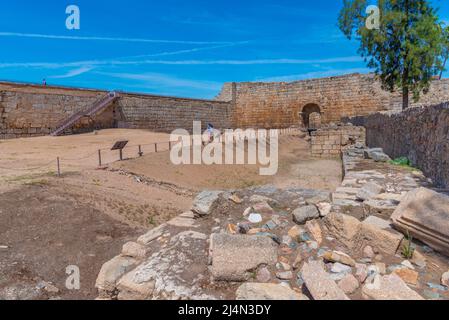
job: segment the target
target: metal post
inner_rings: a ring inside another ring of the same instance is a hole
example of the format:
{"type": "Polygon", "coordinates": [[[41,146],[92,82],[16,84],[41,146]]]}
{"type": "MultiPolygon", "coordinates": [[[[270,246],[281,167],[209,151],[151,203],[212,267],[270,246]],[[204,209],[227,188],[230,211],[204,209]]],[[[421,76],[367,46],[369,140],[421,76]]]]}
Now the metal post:
{"type": "Polygon", "coordinates": [[[141,157],[143,156],[142,148],[141,150],[141,145],[138,146],[139,150],[139,154],[138,152],[140,158],[141,157]]]}
{"type": "Polygon", "coordinates": [[[61,176],[60,163],[60,159],[61,158],[57,157],[57,168],[58,176],[61,176]]]}
{"type": "Polygon", "coordinates": [[[99,148],[98,153],[99,168],[100,167],[102,166],[102,164],[101,151],[99,148]]]}
{"type": "Polygon", "coordinates": [[[124,160],[123,159],[123,154],[122,149],[119,150],[120,156],[120,161],[124,160]]]}
{"type": "Polygon", "coordinates": [[[158,153],[158,147],[156,142],[155,145],[155,152],[158,153]]]}

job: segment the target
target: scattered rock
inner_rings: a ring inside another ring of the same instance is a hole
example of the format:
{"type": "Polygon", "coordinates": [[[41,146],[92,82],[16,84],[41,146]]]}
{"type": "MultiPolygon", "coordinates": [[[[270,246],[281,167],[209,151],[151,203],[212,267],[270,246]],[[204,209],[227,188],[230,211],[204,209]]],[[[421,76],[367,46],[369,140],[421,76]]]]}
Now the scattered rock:
{"type": "Polygon", "coordinates": [[[413,253],[413,256],[411,260],[412,263],[420,268],[425,268],[427,264],[425,256],[423,255],[415,249],[413,253]]]}
{"type": "Polygon", "coordinates": [[[323,258],[327,261],[333,262],[336,263],[341,263],[349,266],[354,267],[356,263],[350,256],[342,252],[336,251],[327,251],[323,256],[323,258]]]}
{"type": "Polygon", "coordinates": [[[237,196],[239,195],[233,194],[228,198],[228,199],[236,204],[240,204],[244,201],[239,197],[237,196]]]}
{"type": "Polygon", "coordinates": [[[60,290],[55,286],[52,283],[44,281],[41,281],[37,286],[38,289],[43,289],[47,292],[52,294],[56,294],[59,293],[60,290]]]}
{"type": "Polygon", "coordinates": [[[263,220],[262,216],[259,214],[250,214],[248,217],[248,221],[254,224],[256,224],[262,222],[263,220]]]}
{"type": "Polygon", "coordinates": [[[137,242],[145,246],[149,245],[152,241],[156,240],[161,237],[164,234],[166,226],[165,225],[161,225],[161,226],[155,228],[149,231],[145,234],[138,238],[137,242]]]}
{"type": "Polygon", "coordinates": [[[351,248],[355,246],[357,242],[356,236],[357,236],[360,230],[361,226],[361,222],[357,219],[351,216],[342,213],[332,212],[328,216],[324,218],[324,222],[330,234],[331,234],[341,242],[348,247],[351,248]]]}
{"type": "Polygon", "coordinates": [[[238,289],[236,293],[236,300],[247,300],[251,301],[258,300],[308,300],[305,296],[283,285],[279,284],[257,283],[243,283],[238,289]]]}
{"type": "Polygon", "coordinates": [[[310,205],[308,206],[300,207],[293,211],[293,214],[292,212],[294,222],[298,224],[303,224],[310,220],[316,219],[320,217],[320,215],[317,209],[314,205],[310,205]]]}
{"type": "Polygon", "coordinates": [[[219,198],[219,196],[223,193],[220,191],[203,191],[195,198],[193,203],[192,210],[195,213],[201,216],[208,215],[211,213],[213,208],[216,204],[219,198]]]}
{"type": "Polygon", "coordinates": [[[328,273],[323,268],[322,262],[318,261],[309,261],[308,263],[304,263],[304,265],[301,270],[301,276],[308,290],[312,296],[314,300],[350,300],[346,295],[330,277],[328,273]]]}
{"type": "Polygon", "coordinates": [[[293,267],[295,270],[300,268],[301,264],[303,260],[301,253],[298,253],[293,263],[293,267]]]}
{"type": "Polygon", "coordinates": [[[339,263],[335,263],[331,268],[331,272],[334,273],[342,273],[347,274],[352,273],[352,268],[349,266],[339,263]]]}
{"type": "Polygon", "coordinates": [[[391,160],[391,158],[387,155],[384,153],[382,148],[373,148],[371,149],[366,149],[364,152],[365,158],[367,159],[371,159],[377,162],[387,162],[391,160]]]}
{"type": "Polygon", "coordinates": [[[323,191],[318,191],[312,196],[307,198],[306,200],[306,204],[309,205],[315,205],[315,206],[320,203],[330,203],[331,201],[331,193],[323,191]]]}
{"type": "Polygon", "coordinates": [[[427,282],[427,285],[429,288],[441,291],[447,291],[448,289],[444,286],[437,284],[429,282],[428,284],[427,282]]]}
{"type": "Polygon", "coordinates": [[[356,266],[356,270],[355,275],[360,283],[364,283],[368,276],[368,267],[364,264],[362,264],[356,263],[355,268],[356,266]]]}
{"type": "Polygon", "coordinates": [[[399,247],[404,237],[402,234],[390,228],[384,229],[375,224],[370,223],[370,221],[364,221],[361,225],[357,240],[358,247],[364,248],[362,247],[366,245],[370,245],[378,251],[380,251],[390,255],[394,255],[399,247]]]}
{"type": "Polygon", "coordinates": [[[321,245],[322,241],[323,241],[322,232],[321,228],[319,224],[316,220],[314,220],[306,222],[305,227],[308,232],[309,232],[313,239],[317,242],[318,246],[321,245]]]}
{"type": "Polygon", "coordinates": [[[277,261],[277,247],[271,238],[260,236],[234,235],[217,234],[211,235],[211,241],[210,245],[211,249],[212,263],[211,271],[215,280],[236,281],[247,281],[250,277],[250,272],[257,269],[261,265],[274,265],[277,261]]]}
{"type": "Polygon", "coordinates": [[[250,203],[254,204],[264,202],[268,203],[271,206],[276,206],[278,205],[278,201],[268,197],[260,195],[252,195],[249,200],[250,202],[250,203]]]}
{"type": "Polygon", "coordinates": [[[406,283],[398,276],[394,274],[384,276],[376,275],[372,283],[366,283],[363,287],[362,291],[364,296],[371,299],[378,300],[423,300],[423,298],[417,293],[408,287],[406,283]]]}
{"type": "Polygon", "coordinates": [[[252,209],[252,207],[248,207],[248,209],[247,207],[243,213],[244,218],[245,217],[247,216],[251,213],[252,209]]]}
{"type": "Polygon", "coordinates": [[[449,271],[447,272],[446,272],[442,275],[441,282],[442,285],[449,288],[449,271]]]}
{"type": "Polygon", "coordinates": [[[101,269],[97,278],[95,287],[101,291],[107,292],[111,292],[115,290],[116,284],[119,279],[126,273],[132,269],[136,265],[136,260],[132,258],[128,257],[117,256],[104,264],[101,269]]]}
{"type": "Polygon", "coordinates": [[[384,191],[383,187],[374,182],[369,182],[364,185],[356,195],[356,199],[362,201],[364,201],[373,198],[378,195],[384,191]]]}
{"type": "Polygon", "coordinates": [[[0,245],[0,250],[5,250],[9,248],[9,247],[4,245],[0,245]]]}
{"type": "Polygon", "coordinates": [[[123,244],[122,252],[122,256],[129,257],[137,259],[141,259],[145,258],[147,252],[145,247],[141,244],[134,242],[129,242],[124,245],[123,244]]]}
{"type": "Polygon", "coordinates": [[[325,202],[321,202],[316,205],[319,211],[320,215],[320,217],[326,217],[331,211],[332,205],[329,203],[325,202]]]}
{"type": "Polygon", "coordinates": [[[146,300],[150,299],[155,287],[155,281],[152,280],[148,281],[142,281],[139,277],[138,272],[138,268],[124,275],[120,280],[117,285],[119,291],[118,300],[146,300]]]}
{"type": "Polygon", "coordinates": [[[405,260],[400,264],[403,266],[409,269],[413,270],[415,269],[411,262],[407,260],[405,260]]]}
{"type": "Polygon", "coordinates": [[[376,255],[372,247],[368,245],[369,246],[365,246],[365,248],[363,250],[363,254],[365,258],[368,258],[373,259],[375,256],[376,255]]]}
{"type": "Polygon", "coordinates": [[[347,274],[343,279],[339,281],[338,285],[342,291],[346,294],[351,294],[355,292],[359,287],[359,281],[351,274],[347,274]]]}
{"type": "Polygon", "coordinates": [[[253,207],[252,207],[255,212],[263,214],[274,214],[274,210],[272,208],[268,203],[264,201],[253,205],[253,207]]]}
{"type": "Polygon", "coordinates": [[[262,283],[266,283],[270,281],[272,277],[271,274],[271,273],[268,268],[264,267],[263,267],[259,269],[256,275],[256,278],[257,282],[262,283]]]}
{"type": "Polygon", "coordinates": [[[395,270],[394,269],[393,273],[399,276],[402,280],[411,285],[416,286],[418,282],[418,276],[419,276],[417,272],[413,270],[406,268],[400,268],[395,270]]]}
{"type": "Polygon", "coordinates": [[[276,273],[276,277],[281,280],[291,280],[293,277],[293,273],[290,271],[285,271],[283,272],[278,272],[276,273]]]}

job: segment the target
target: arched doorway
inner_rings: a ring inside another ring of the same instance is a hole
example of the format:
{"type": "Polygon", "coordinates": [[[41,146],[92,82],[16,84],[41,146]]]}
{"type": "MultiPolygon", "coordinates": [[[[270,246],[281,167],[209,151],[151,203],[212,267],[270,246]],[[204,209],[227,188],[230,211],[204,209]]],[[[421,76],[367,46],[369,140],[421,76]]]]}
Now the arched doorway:
{"type": "Polygon", "coordinates": [[[320,107],[316,104],[311,103],[313,104],[308,104],[304,106],[301,113],[302,117],[303,124],[306,129],[318,129],[321,125],[321,112],[320,107]]]}

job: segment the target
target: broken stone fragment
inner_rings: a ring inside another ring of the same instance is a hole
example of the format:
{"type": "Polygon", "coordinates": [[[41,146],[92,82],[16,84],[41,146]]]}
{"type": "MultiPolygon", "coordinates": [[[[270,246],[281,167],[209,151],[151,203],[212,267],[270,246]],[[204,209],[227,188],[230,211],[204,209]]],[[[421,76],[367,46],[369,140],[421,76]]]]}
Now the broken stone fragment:
{"type": "Polygon", "coordinates": [[[328,251],[324,253],[323,258],[327,261],[337,263],[341,263],[349,266],[354,267],[356,263],[350,256],[342,252],[336,251],[328,251]]]}
{"type": "Polygon", "coordinates": [[[228,199],[236,204],[241,204],[243,201],[238,195],[234,194],[232,194],[228,199]]]}
{"type": "Polygon", "coordinates": [[[263,214],[273,214],[275,213],[271,206],[266,202],[265,201],[263,202],[257,203],[252,206],[253,210],[256,212],[263,214]]]}
{"type": "Polygon", "coordinates": [[[145,246],[149,244],[153,241],[158,239],[159,238],[163,235],[165,231],[166,225],[162,224],[164,225],[162,225],[151,230],[146,233],[138,238],[137,242],[145,246]]]}
{"type": "Polygon", "coordinates": [[[258,300],[309,300],[304,295],[289,288],[281,284],[263,283],[243,283],[238,289],[236,293],[236,300],[247,300],[251,301],[258,300]]]}
{"type": "Polygon", "coordinates": [[[314,205],[308,205],[310,206],[301,207],[294,210],[292,214],[294,222],[298,224],[305,224],[307,221],[319,218],[319,213],[317,209],[314,205]]]}
{"type": "Polygon", "coordinates": [[[109,292],[113,292],[115,290],[117,281],[126,273],[130,271],[136,264],[136,260],[129,257],[117,256],[104,264],[103,265],[99,273],[97,278],[95,287],[101,291],[109,292]]]}
{"type": "Polygon", "coordinates": [[[136,275],[139,270],[135,269],[128,273],[120,279],[117,285],[117,289],[119,290],[118,300],[146,300],[150,299],[155,287],[155,281],[152,280],[148,281],[141,281],[136,275]]]}
{"type": "Polygon", "coordinates": [[[368,200],[380,194],[384,191],[383,187],[378,184],[374,182],[369,182],[364,185],[356,195],[356,199],[362,201],[368,200]]]}
{"type": "Polygon", "coordinates": [[[214,207],[219,199],[219,197],[222,193],[222,191],[204,191],[197,195],[197,196],[194,200],[192,208],[192,211],[200,216],[202,216],[209,215],[212,211],[214,207]]]}
{"type": "Polygon", "coordinates": [[[411,260],[412,263],[420,268],[425,268],[427,264],[425,256],[419,252],[419,251],[415,249],[413,252],[413,256],[411,260]]]}
{"type": "Polygon", "coordinates": [[[145,258],[147,252],[145,247],[141,244],[134,242],[129,242],[122,246],[122,256],[131,257],[137,259],[141,259],[145,258]]]}
{"type": "Polygon", "coordinates": [[[338,282],[338,285],[342,291],[346,294],[351,294],[355,292],[359,287],[360,285],[358,280],[351,274],[347,274],[343,279],[338,282]]]}
{"type": "Polygon", "coordinates": [[[268,203],[270,206],[275,206],[279,204],[278,201],[275,200],[271,198],[260,195],[252,195],[249,200],[251,204],[255,204],[259,203],[264,202],[268,203]]]}
{"type": "Polygon", "coordinates": [[[323,265],[321,261],[310,261],[303,264],[301,271],[301,276],[303,280],[305,285],[312,296],[314,300],[350,300],[346,295],[330,277],[328,273],[324,269],[323,265]]]}
{"type": "Polygon", "coordinates": [[[320,215],[320,217],[326,217],[331,211],[332,205],[330,203],[322,202],[316,205],[319,211],[320,215]]]}
{"type": "Polygon", "coordinates": [[[236,281],[245,281],[249,279],[252,271],[256,270],[261,265],[275,265],[277,261],[277,247],[271,238],[262,236],[233,235],[219,234],[212,234],[210,242],[212,262],[211,272],[215,280],[236,281]]]}
{"type": "Polygon", "coordinates": [[[417,293],[408,287],[406,283],[398,276],[395,274],[392,274],[383,276],[377,275],[373,278],[373,281],[364,285],[362,290],[364,297],[368,299],[381,300],[423,300],[423,298],[417,293]]]}
{"type": "Polygon", "coordinates": [[[341,242],[345,245],[350,248],[354,247],[357,241],[356,237],[360,230],[361,226],[361,222],[357,219],[351,216],[342,213],[332,212],[324,219],[324,223],[327,228],[332,235],[341,242]]]}
{"type": "Polygon", "coordinates": [[[308,232],[317,243],[319,247],[320,246],[323,240],[321,227],[320,227],[319,223],[315,220],[310,221],[306,222],[305,227],[308,232]]]}
{"type": "Polygon", "coordinates": [[[418,283],[418,276],[419,276],[418,272],[415,271],[407,268],[399,268],[395,270],[394,269],[393,273],[399,276],[402,280],[411,285],[416,286],[418,283]]]}
{"type": "Polygon", "coordinates": [[[312,196],[305,199],[307,205],[316,205],[319,203],[330,203],[331,201],[331,193],[323,191],[318,191],[312,196]]]}
{"type": "Polygon", "coordinates": [[[276,277],[281,280],[291,280],[293,277],[293,273],[290,271],[285,271],[283,272],[278,272],[276,273],[276,277]]]}
{"type": "Polygon", "coordinates": [[[387,155],[384,153],[382,148],[371,148],[373,149],[369,149],[365,150],[364,154],[366,159],[371,159],[377,162],[387,162],[391,160],[391,158],[387,155]]]}

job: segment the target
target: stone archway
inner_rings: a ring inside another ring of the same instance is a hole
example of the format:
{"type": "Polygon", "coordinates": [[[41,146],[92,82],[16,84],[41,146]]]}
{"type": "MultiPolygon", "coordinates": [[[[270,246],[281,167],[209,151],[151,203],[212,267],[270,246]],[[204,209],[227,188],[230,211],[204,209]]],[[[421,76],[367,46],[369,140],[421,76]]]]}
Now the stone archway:
{"type": "Polygon", "coordinates": [[[311,103],[304,106],[301,113],[302,117],[303,124],[306,129],[316,129],[320,127],[321,125],[321,111],[320,107],[316,104],[311,103]]]}

